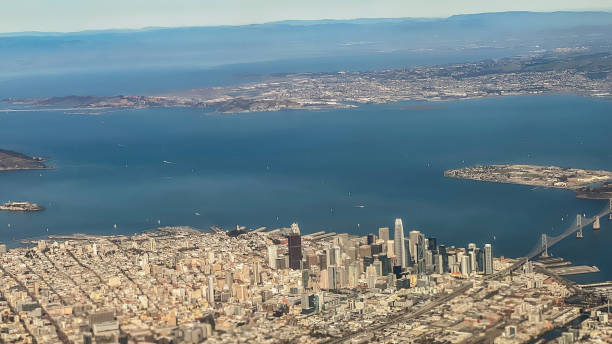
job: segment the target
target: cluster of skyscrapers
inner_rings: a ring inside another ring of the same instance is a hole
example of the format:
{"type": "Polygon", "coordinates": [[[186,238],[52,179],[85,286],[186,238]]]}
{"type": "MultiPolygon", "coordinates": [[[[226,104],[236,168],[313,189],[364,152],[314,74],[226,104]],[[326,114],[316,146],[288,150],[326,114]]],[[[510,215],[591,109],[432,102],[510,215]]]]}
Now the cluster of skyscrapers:
{"type": "Polygon", "coordinates": [[[389,227],[379,228],[378,235],[373,233],[360,237],[347,234],[334,234],[332,238],[317,233],[303,236],[309,243],[307,247],[302,247],[302,237],[296,223],[286,234],[286,254],[278,254],[284,247],[276,245],[268,247],[268,262],[270,267],[280,269],[303,270],[302,287],[306,289],[315,282],[320,289],[329,290],[365,286],[369,288],[410,287],[415,285],[415,281],[428,279],[433,274],[450,274],[467,277],[476,274],[488,275],[493,273],[493,254],[491,244],[486,244],[481,248],[471,242],[466,249],[438,244],[436,238],[425,236],[421,231],[413,230],[405,235],[402,220],[398,218],[395,222],[392,239],[389,227]]]}

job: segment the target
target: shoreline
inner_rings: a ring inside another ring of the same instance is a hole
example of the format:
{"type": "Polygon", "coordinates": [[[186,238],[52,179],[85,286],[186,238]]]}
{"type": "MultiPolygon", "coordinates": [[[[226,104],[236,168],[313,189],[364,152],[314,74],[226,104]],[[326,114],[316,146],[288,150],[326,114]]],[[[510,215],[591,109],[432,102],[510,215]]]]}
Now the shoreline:
{"type": "Polygon", "coordinates": [[[612,181],[612,172],[601,170],[591,170],[575,168],[567,168],[555,166],[547,166],[524,164],[493,164],[489,165],[477,165],[454,169],[445,170],[443,175],[448,178],[468,180],[483,182],[529,186],[534,190],[539,188],[568,190],[573,192],[576,198],[582,199],[605,200],[612,198],[612,192],[606,191],[612,181]]]}
{"type": "MultiPolygon", "coordinates": [[[[590,95],[568,92],[549,92],[547,93],[531,93],[498,95],[465,97],[447,98],[442,99],[428,98],[412,98],[392,100],[381,102],[357,102],[353,101],[343,102],[339,102],[335,105],[317,106],[289,107],[277,108],[273,109],[229,111],[205,111],[206,114],[215,115],[247,114],[256,113],[270,113],[289,110],[294,111],[314,111],[344,109],[354,109],[370,105],[387,105],[400,104],[406,102],[421,102],[429,105],[450,102],[518,97],[547,96],[573,96],[581,98],[602,100],[612,102],[612,95],[604,96],[594,95],[590,95]]],[[[135,110],[152,109],[156,108],[165,109],[181,108],[186,109],[194,109],[203,108],[202,105],[186,105],[171,104],[167,105],[133,106],[80,107],[58,108],[39,106],[40,107],[17,109],[0,109],[0,113],[43,112],[47,111],[54,112],[63,111],[65,112],[84,111],[64,114],[87,116],[94,116],[103,115],[103,112],[111,112],[127,110],[135,110]]],[[[414,106],[400,109],[405,111],[431,110],[431,108],[414,106]]]]}

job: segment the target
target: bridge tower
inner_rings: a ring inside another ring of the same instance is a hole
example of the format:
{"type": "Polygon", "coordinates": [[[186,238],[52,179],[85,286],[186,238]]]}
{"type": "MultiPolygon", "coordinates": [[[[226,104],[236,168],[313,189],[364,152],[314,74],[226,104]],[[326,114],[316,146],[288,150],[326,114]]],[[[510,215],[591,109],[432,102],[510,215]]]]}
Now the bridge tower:
{"type": "Polygon", "coordinates": [[[542,253],[541,257],[545,257],[543,258],[549,257],[548,253],[548,249],[547,236],[546,234],[542,234],[541,239],[541,245],[544,249],[543,253],[542,253]]]}
{"type": "Polygon", "coordinates": [[[580,239],[584,238],[583,237],[582,226],[582,217],[579,213],[577,216],[577,225],[579,228],[576,237],[580,239]]]}
{"type": "Polygon", "coordinates": [[[609,219],[612,220],[612,198],[610,199],[609,200],[609,208],[610,212],[609,219]]]}

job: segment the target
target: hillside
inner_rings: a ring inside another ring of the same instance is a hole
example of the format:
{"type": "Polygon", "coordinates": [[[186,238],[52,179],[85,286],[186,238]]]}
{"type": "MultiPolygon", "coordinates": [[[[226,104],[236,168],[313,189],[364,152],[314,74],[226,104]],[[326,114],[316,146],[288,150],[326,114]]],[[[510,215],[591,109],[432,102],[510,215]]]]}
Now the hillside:
{"type": "Polygon", "coordinates": [[[24,154],[12,151],[0,149],[0,171],[13,170],[20,170],[43,169],[49,169],[51,168],[44,164],[45,159],[38,157],[31,157],[24,154]]]}

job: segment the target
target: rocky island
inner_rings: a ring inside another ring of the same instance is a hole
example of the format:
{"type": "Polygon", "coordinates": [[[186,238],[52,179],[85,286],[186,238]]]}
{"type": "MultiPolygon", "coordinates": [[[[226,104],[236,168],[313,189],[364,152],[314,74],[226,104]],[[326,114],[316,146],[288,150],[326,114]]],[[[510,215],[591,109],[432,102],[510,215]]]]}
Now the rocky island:
{"type": "Polygon", "coordinates": [[[24,154],[8,150],[0,149],[0,171],[17,170],[32,170],[49,169],[53,168],[48,166],[44,163],[48,159],[40,157],[31,157],[24,154]]]}
{"type": "Polygon", "coordinates": [[[23,211],[25,212],[40,211],[44,210],[44,207],[39,205],[35,203],[25,202],[8,202],[1,205],[0,206],[0,212],[1,210],[10,211],[23,211]]]}
{"type": "Polygon", "coordinates": [[[499,164],[501,165],[480,165],[458,169],[448,170],[444,172],[445,177],[504,183],[527,185],[539,187],[544,187],[568,189],[573,190],[578,198],[601,199],[605,199],[612,198],[612,172],[601,170],[590,170],[552,166],[499,164]]]}

